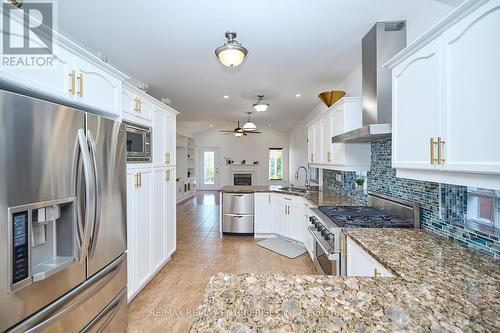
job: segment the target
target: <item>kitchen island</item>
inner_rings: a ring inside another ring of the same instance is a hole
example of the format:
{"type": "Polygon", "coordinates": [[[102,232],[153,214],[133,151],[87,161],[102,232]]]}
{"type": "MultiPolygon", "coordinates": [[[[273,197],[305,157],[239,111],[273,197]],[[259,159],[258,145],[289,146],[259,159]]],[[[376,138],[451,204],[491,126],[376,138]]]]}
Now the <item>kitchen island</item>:
{"type": "Polygon", "coordinates": [[[345,229],[347,235],[394,274],[394,278],[347,277],[306,275],[220,274],[212,277],[192,327],[191,332],[222,331],[251,332],[256,331],[307,332],[355,331],[366,332],[378,331],[445,332],[498,332],[500,328],[500,265],[499,261],[426,231],[410,229],[356,229],[345,229]]]}

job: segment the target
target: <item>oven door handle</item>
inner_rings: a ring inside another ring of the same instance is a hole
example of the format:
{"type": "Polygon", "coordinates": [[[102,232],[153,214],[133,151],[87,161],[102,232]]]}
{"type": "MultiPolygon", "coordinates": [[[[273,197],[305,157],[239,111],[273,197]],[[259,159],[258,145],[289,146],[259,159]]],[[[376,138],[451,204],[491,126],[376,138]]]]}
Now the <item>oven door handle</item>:
{"type": "Polygon", "coordinates": [[[316,235],[313,230],[313,227],[308,227],[308,229],[310,233],[315,240],[316,242],[327,256],[329,256],[333,254],[334,253],[331,253],[326,249],[322,243],[322,241],[316,235]]]}

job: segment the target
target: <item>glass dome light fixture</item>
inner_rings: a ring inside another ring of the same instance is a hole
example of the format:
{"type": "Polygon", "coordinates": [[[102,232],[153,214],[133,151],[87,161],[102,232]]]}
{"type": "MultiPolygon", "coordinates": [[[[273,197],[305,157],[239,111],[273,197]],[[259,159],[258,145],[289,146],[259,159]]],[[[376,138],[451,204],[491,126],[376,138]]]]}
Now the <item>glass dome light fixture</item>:
{"type": "Polygon", "coordinates": [[[222,64],[228,67],[235,67],[241,64],[246,56],[248,52],[248,50],[235,40],[237,33],[232,31],[226,31],[225,35],[227,39],[226,43],[222,46],[218,47],[215,51],[215,53],[219,60],[222,64]]]}
{"type": "Polygon", "coordinates": [[[258,112],[263,112],[267,111],[268,107],[269,107],[269,103],[264,103],[263,101],[264,95],[258,95],[258,101],[254,104],[253,105],[254,110],[258,112]]]}
{"type": "Polygon", "coordinates": [[[251,117],[252,112],[247,112],[248,116],[248,120],[247,121],[243,126],[243,130],[246,131],[252,132],[257,130],[257,129],[256,125],[252,122],[251,121],[250,117],[251,117]]]}

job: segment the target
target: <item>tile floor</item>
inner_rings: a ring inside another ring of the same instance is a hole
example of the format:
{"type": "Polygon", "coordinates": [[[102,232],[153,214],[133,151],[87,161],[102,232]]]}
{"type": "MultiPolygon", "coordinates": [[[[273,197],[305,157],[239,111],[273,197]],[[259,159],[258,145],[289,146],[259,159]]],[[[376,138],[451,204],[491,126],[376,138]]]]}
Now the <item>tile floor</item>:
{"type": "Polygon", "coordinates": [[[171,260],[149,283],[134,299],[129,305],[128,332],[188,332],[191,325],[193,312],[201,301],[204,291],[211,276],[220,272],[244,272],[298,274],[315,274],[315,270],[307,253],[292,260],[265,249],[256,245],[257,240],[252,237],[219,237],[219,196],[217,192],[199,191],[195,198],[177,206],[177,249],[171,260]]]}

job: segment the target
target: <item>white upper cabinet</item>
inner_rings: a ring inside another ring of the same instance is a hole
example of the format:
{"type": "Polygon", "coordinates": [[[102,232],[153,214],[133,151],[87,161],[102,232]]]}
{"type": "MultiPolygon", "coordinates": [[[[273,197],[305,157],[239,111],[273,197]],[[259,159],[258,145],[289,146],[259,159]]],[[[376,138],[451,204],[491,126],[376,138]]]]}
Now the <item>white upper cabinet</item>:
{"type": "Polygon", "coordinates": [[[113,115],[121,115],[121,95],[122,83],[121,79],[114,76],[101,69],[94,64],[79,57],[75,57],[75,69],[74,76],[75,83],[74,97],[77,102],[91,107],[100,109],[113,115]]]}
{"type": "Polygon", "coordinates": [[[437,163],[431,163],[431,158],[437,158],[431,150],[435,148],[435,139],[440,136],[440,112],[441,86],[440,63],[440,41],[433,41],[397,66],[393,70],[393,114],[392,118],[393,126],[392,134],[393,140],[393,154],[392,167],[397,168],[411,168],[430,169],[437,168],[437,163]]]}
{"type": "MultiPolygon", "coordinates": [[[[4,65],[0,66],[0,86],[13,90],[21,89],[23,93],[27,91],[56,102],[87,110],[108,117],[119,120],[121,116],[121,96],[122,80],[129,78],[111,66],[105,63],[90,53],[56,32],[54,32],[52,55],[39,57],[45,59],[42,66],[4,65]]],[[[20,40],[30,38],[23,34],[22,18],[14,14],[10,22],[10,29],[15,32],[13,38],[20,40]]],[[[30,44],[39,44],[39,40],[33,38],[26,41],[30,44]]],[[[38,47],[46,47],[41,43],[38,47]]]]}
{"type": "Polygon", "coordinates": [[[370,143],[332,143],[332,137],[362,127],[362,107],[361,98],[344,97],[330,107],[327,111],[316,118],[307,125],[308,129],[308,149],[309,163],[321,168],[348,171],[365,171],[369,169],[370,163],[370,143]]]}
{"type": "Polygon", "coordinates": [[[439,23],[385,64],[393,70],[393,165],[400,177],[470,186],[500,189],[500,148],[498,130],[500,115],[498,108],[498,88],[500,84],[500,40],[497,33],[500,29],[500,0],[465,2],[439,23]]]}
{"type": "Polygon", "coordinates": [[[146,125],[149,125],[152,120],[153,114],[153,102],[151,101],[152,97],[141,91],[137,88],[128,83],[124,83],[122,95],[122,104],[123,118],[128,120],[146,125]]]}
{"type": "Polygon", "coordinates": [[[443,65],[442,72],[445,78],[443,107],[443,121],[442,136],[446,142],[443,148],[444,161],[443,170],[458,171],[500,174],[500,136],[499,132],[500,116],[498,97],[500,90],[500,38],[498,34],[500,30],[500,1],[489,1],[443,33],[441,40],[443,45],[443,65]]]}

